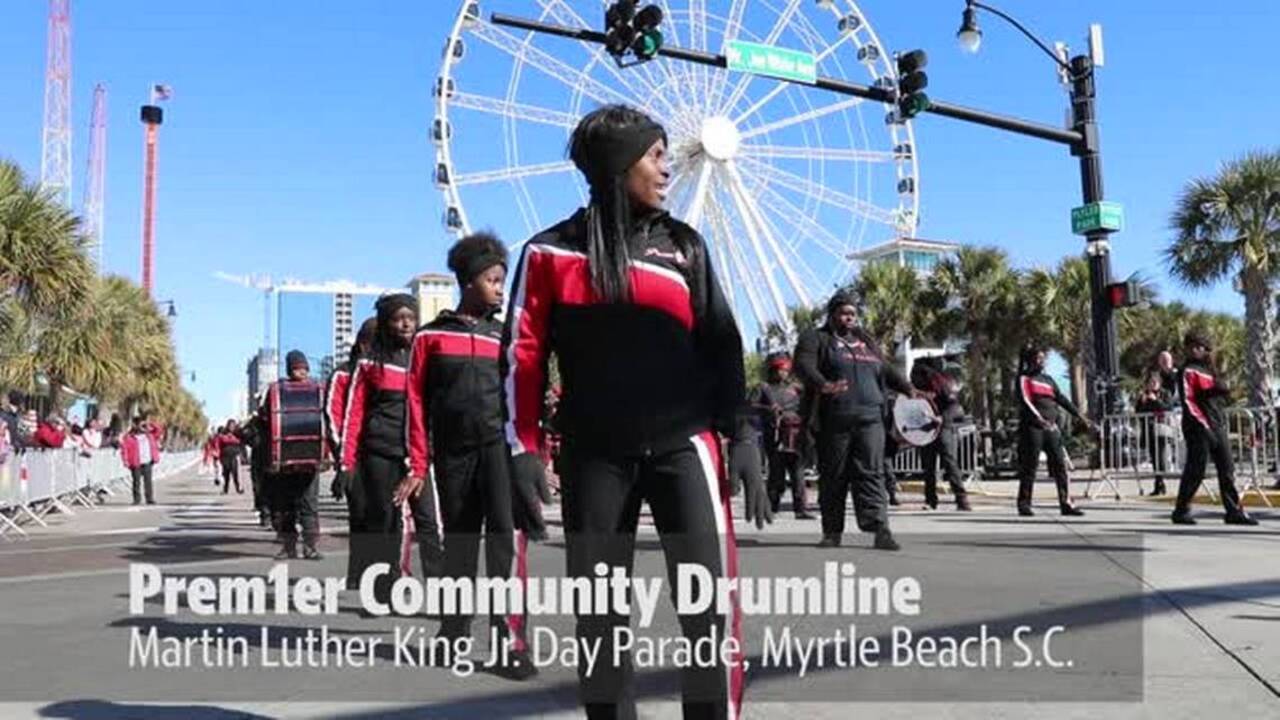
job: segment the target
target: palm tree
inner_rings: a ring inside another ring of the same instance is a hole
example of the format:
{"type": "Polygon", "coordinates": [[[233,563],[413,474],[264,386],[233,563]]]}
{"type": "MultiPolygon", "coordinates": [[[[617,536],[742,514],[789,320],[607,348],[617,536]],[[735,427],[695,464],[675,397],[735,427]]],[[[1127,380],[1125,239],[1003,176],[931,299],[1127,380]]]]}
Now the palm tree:
{"type": "Polygon", "coordinates": [[[79,219],[33,183],[28,183],[20,168],[12,162],[0,160],[0,297],[15,297],[33,314],[43,314],[83,301],[89,292],[93,271],[85,250],[79,219]]]}
{"type": "Polygon", "coordinates": [[[1009,264],[1007,253],[1003,249],[966,247],[939,263],[928,280],[930,301],[936,311],[930,334],[935,337],[967,337],[966,364],[973,414],[979,421],[989,426],[991,421],[990,362],[995,351],[1008,351],[997,343],[1009,326],[1018,324],[1015,320],[1018,309],[1018,276],[1009,264]]]}
{"type": "Polygon", "coordinates": [[[762,337],[768,347],[777,347],[790,348],[794,343],[800,334],[821,324],[825,318],[825,303],[812,306],[797,305],[789,308],[790,317],[793,333],[789,334],[779,322],[769,322],[765,328],[762,337]]]}
{"type": "Polygon", "coordinates": [[[1274,339],[1271,317],[1271,283],[1280,272],[1280,151],[1250,153],[1225,164],[1215,177],[1195,179],[1188,183],[1178,198],[1170,223],[1175,236],[1164,252],[1171,274],[1186,285],[1205,288],[1233,273],[1245,300],[1246,351],[1244,367],[1250,405],[1270,404],[1269,382],[1274,339]]]}
{"type": "Polygon", "coordinates": [[[861,306],[863,325],[883,348],[889,349],[910,336],[918,336],[931,318],[928,308],[920,303],[924,283],[913,269],[895,263],[874,263],[863,267],[852,288],[861,306]]]}
{"type": "Polygon", "coordinates": [[[1091,289],[1088,264],[1083,257],[1069,256],[1062,259],[1054,270],[1034,269],[1027,274],[1024,283],[1033,312],[1045,335],[1040,339],[1064,358],[1068,365],[1070,390],[1073,400],[1083,413],[1088,413],[1092,393],[1087,392],[1095,361],[1092,340],[1091,289]]]}

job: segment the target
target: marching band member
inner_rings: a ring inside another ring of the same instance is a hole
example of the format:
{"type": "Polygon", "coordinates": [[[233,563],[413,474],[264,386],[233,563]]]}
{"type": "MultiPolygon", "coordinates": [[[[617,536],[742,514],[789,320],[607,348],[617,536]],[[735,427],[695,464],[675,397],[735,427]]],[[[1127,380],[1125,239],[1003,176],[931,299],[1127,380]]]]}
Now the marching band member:
{"type": "Polygon", "coordinates": [[[1018,430],[1019,486],[1017,501],[1018,515],[1026,517],[1033,516],[1032,502],[1034,483],[1041,451],[1045,452],[1050,476],[1055,480],[1061,515],[1080,516],[1085,513],[1070,502],[1069,479],[1061,433],[1057,424],[1060,407],[1093,431],[1094,426],[1059,389],[1054,379],[1045,373],[1046,355],[1044,350],[1035,346],[1027,346],[1022,352],[1016,390],[1019,399],[1020,417],[1018,430]]]}
{"type": "MultiPolygon", "coordinates": [[[[377,328],[377,318],[368,318],[363,322],[352,346],[345,366],[333,371],[326,389],[325,405],[326,413],[326,429],[336,470],[330,490],[335,500],[345,499],[348,511],[349,545],[360,546],[357,536],[367,531],[365,525],[365,497],[357,473],[342,470],[342,444],[352,375],[361,359],[368,354],[377,328]]],[[[347,577],[347,589],[358,589],[359,579],[365,570],[360,553],[348,552],[347,577]]]]}
{"type": "Polygon", "coordinates": [[[805,404],[812,422],[816,422],[820,477],[819,490],[823,537],[819,547],[839,547],[845,526],[846,498],[852,493],[858,529],[874,534],[874,548],[888,550],[900,549],[889,528],[884,472],[886,397],[888,389],[907,395],[917,394],[900,372],[886,360],[872,338],[858,324],[854,298],[839,291],[827,304],[827,322],[820,328],[809,330],[800,336],[795,353],[797,372],[807,387],[805,404]]]}
{"type": "MultiPolygon", "coordinates": [[[[503,340],[509,440],[516,455],[540,453],[544,440],[541,419],[548,380],[548,359],[556,355],[563,391],[556,420],[563,437],[557,468],[560,475],[569,576],[589,579],[597,562],[630,570],[642,503],[650,506],[671,573],[679,563],[698,563],[715,576],[732,575],[737,567],[728,481],[720,474],[720,435],[730,438],[729,474],[745,486],[748,517],[760,526],[773,519],[748,424],[741,338],[710,261],[706,243],[697,231],[662,211],[668,180],[666,130],[642,113],[627,106],[609,105],[585,115],[571,137],[569,154],[591,188],[588,206],[531,239],[525,246],[514,280],[503,340]]],[[[684,717],[736,718],[742,697],[743,668],[740,656],[724,666],[682,668],[684,717]]],[[[580,693],[588,718],[635,718],[636,700],[630,656],[624,652],[620,663],[602,662],[590,673],[585,661],[579,665],[580,693]]],[[[581,615],[576,619],[579,641],[599,642],[604,658],[614,657],[614,628],[628,624],[626,615],[581,615]]],[[[692,641],[739,625],[712,610],[680,619],[684,636],[692,641]]]]}
{"type": "MultiPolygon", "coordinates": [[[[310,560],[319,560],[323,557],[317,548],[319,535],[318,496],[318,476],[314,469],[289,469],[279,472],[264,472],[262,483],[270,497],[268,503],[272,513],[273,523],[282,543],[282,550],[276,555],[277,560],[297,558],[298,525],[302,527],[303,557],[310,560]]],[[[294,382],[306,381],[309,376],[309,363],[304,353],[292,349],[286,356],[287,380],[294,382]]],[[[266,429],[270,427],[269,390],[258,410],[257,431],[263,441],[268,441],[266,429]]]]}
{"type": "Polygon", "coordinates": [[[1223,406],[1231,391],[1217,371],[1211,353],[1211,342],[1202,334],[1192,331],[1184,339],[1186,359],[1177,376],[1182,413],[1182,428],[1186,446],[1186,458],[1172,520],[1174,524],[1191,525],[1196,523],[1190,512],[1191,502],[1203,481],[1207,460],[1212,459],[1218,476],[1219,492],[1225,513],[1224,522],[1234,525],[1257,525],[1258,521],[1246,513],[1240,503],[1234,480],[1234,469],[1223,406]]]}
{"type": "Polygon", "coordinates": [[[793,380],[791,374],[792,363],[790,354],[783,352],[769,355],[766,359],[766,382],[757,388],[753,406],[759,412],[768,464],[768,493],[773,512],[778,513],[783,492],[789,487],[791,492],[794,512],[797,519],[814,519],[808,510],[806,487],[802,472],[800,450],[803,421],[799,414],[802,389],[793,380]]]}
{"type": "MultiPolygon", "coordinates": [[[[513,532],[513,493],[511,455],[503,434],[502,390],[499,369],[502,324],[494,318],[501,308],[507,261],[506,249],[498,239],[484,232],[463,237],[449,250],[448,261],[462,292],[457,310],[447,310],[421,328],[413,338],[407,392],[409,477],[397,495],[430,495],[441,512],[445,546],[445,575],[458,578],[476,576],[483,531],[487,576],[507,578],[522,573],[527,541],[513,532]],[[428,476],[428,462],[434,466],[434,478],[428,476]]],[[[523,615],[495,616],[490,620],[508,647],[502,673],[517,680],[530,677],[537,672],[528,655],[523,615]]],[[[450,640],[471,635],[471,615],[455,615],[444,618],[439,633],[450,640]]],[[[541,457],[530,456],[520,461],[541,471],[541,457]]]]}
{"type": "MultiPolygon", "coordinates": [[[[359,554],[358,567],[383,561],[398,569],[404,526],[401,509],[406,498],[406,405],[410,348],[417,326],[417,302],[411,295],[400,293],[380,297],[376,304],[376,330],[368,356],[360,359],[352,379],[344,426],[342,471],[358,474],[359,484],[348,487],[348,492],[359,493],[364,509],[364,531],[352,537],[352,553],[359,554]]],[[[420,543],[428,543],[422,557],[425,575],[437,575],[443,554],[433,495],[424,492],[411,503],[411,510],[419,503],[427,504],[422,512],[414,512],[415,534],[420,543]]],[[[387,600],[396,572],[381,575],[374,593],[382,600],[387,600]]]]}
{"type": "Polygon", "coordinates": [[[971,511],[966,489],[962,485],[958,461],[959,440],[956,425],[964,415],[954,381],[942,370],[931,367],[928,362],[921,360],[913,366],[911,374],[912,384],[927,397],[931,399],[942,423],[938,437],[928,445],[920,449],[925,485],[925,501],[930,509],[936,509],[938,504],[937,485],[939,462],[942,467],[943,478],[950,488],[958,511],[971,511]]]}

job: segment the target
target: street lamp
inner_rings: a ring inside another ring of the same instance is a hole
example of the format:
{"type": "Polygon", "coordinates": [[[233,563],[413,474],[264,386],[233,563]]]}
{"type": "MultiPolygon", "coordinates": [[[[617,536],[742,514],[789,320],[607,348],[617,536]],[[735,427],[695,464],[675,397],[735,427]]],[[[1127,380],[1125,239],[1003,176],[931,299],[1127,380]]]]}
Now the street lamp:
{"type": "Polygon", "coordinates": [[[174,300],[164,300],[162,301],[157,301],[158,306],[167,306],[166,316],[171,319],[177,317],[176,306],[174,300]]]}
{"type": "Polygon", "coordinates": [[[980,49],[982,33],[977,21],[977,10],[981,9],[1002,18],[1017,29],[1050,57],[1069,77],[1073,76],[1072,68],[1056,53],[1018,21],[999,9],[975,0],[966,0],[966,6],[962,16],[962,24],[956,35],[957,40],[962,50],[975,55],[980,49]]]}
{"type": "MultiPolygon", "coordinates": [[[[1069,81],[1072,129],[1079,134],[1079,140],[1071,144],[1071,154],[1079,159],[1084,207],[1075,209],[1101,211],[1104,198],[1098,126],[1096,116],[1096,91],[1093,68],[1102,64],[1101,32],[1097,25],[1090,27],[1090,54],[1076,56],[1067,61],[1063,52],[1061,56],[1014,18],[996,8],[976,0],[966,0],[961,26],[956,36],[961,48],[969,52],[978,52],[983,34],[976,21],[979,9],[1000,17],[1014,27],[1050,57],[1059,69],[1065,81],[1069,81]]],[[[1113,309],[1108,290],[1111,284],[1110,233],[1120,226],[1101,222],[1082,222],[1078,230],[1073,219],[1073,231],[1085,236],[1090,275],[1093,348],[1097,362],[1097,382],[1093,388],[1100,403],[1090,403],[1095,416],[1112,411],[1117,401],[1119,358],[1113,309]]]]}
{"type": "Polygon", "coordinates": [[[964,10],[961,29],[957,33],[957,39],[960,45],[961,49],[969,53],[977,53],[980,47],[982,36],[982,32],[977,23],[977,8],[974,7],[974,3],[970,2],[964,10]]]}

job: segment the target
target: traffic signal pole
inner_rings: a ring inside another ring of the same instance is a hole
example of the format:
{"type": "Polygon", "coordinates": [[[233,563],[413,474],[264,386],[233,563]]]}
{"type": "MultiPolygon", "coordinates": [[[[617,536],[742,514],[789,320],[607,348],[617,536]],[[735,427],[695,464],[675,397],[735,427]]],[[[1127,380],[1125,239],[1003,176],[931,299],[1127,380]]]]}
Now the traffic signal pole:
{"type": "MultiPolygon", "coordinates": [[[[1101,202],[1104,198],[1091,58],[1082,55],[1072,59],[1070,64],[1073,80],[1071,93],[1073,128],[1067,129],[953,104],[931,100],[924,112],[1066,145],[1079,162],[1084,203],[1101,202]]],[[[1086,233],[1091,285],[1091,305],[1098,384],[1090,395],[1103,401],[1090,403],[1095,420],[1115,409],[1119,362],[1113,311],[1106,298],[1105,288],[1111,281],[1109,230],[1099,229],[1086,233]]],[[[605,45],[606,33],[584,28],[569,27],[495,12],[491,17],[492,24],[605,45]]],[[[811,86],[836,93],[858,97],[896,106],[897,92],[818,75],[812,84],[784,78],[772,78],[778,81],[811,86]]],[[[724,55],[663,45],[657,52],[658,56],[726,69],[729,63],[724,55]]]]}

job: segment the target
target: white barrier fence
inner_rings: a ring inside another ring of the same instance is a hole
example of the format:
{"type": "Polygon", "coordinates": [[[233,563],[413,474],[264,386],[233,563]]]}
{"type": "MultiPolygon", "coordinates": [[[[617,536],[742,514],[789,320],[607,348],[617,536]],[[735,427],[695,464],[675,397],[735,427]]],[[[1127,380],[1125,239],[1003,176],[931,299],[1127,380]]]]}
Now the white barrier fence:
{"type": "MultiPolygon", "coordinates": [[[[1176,489],[1186,460],[1186,448],[1180,411],[1160,413],[1125,413],[1106,416],[1103,422],[1100,452],[1100,479],[1110,487],[1118,500],[1123,496],[1117,481],[1124,479],[1136,480],[1141,493],[1145,490],[1144,479],[1164,478],[1176,489]]],[[[1262,488],[1266,480],[1277,475],[1280,462],[1280,424],[1277,410],[1265,408],[1227,408],[1224,415],[1230,452],[1235,470],[1235,481],[1242,500],[1250,493],[1257,493],[1265,505],[1271,507],[1271,501],[1262,488]]],[[[1215,483],[1207,481],[1200,486],[1216,502],[1215,483]]],[[[1214,478],[1216,472],[1211,460],[1206,466],[1206,479],[1214,478]]],[[[1092,497],[1092,477],[1086,495],[1092,497]]]]}
{"type": "MultiPolygon", "coordinates": [[[[33,450],[9,456],[0,466],[0,537],[8,537],[9,532],[25,537],[24,521],[47,527],[44,517],[53,512],[76,515],[75,506],[94,509],[98,493],[113,495],[119,485],[130,486],[131,476],[116,450],[102,449],[86,453],[73,449],[33,450]]],[[[199,452],[194,450],[163,454],[153,469],[153,478],[157,480],[185,469],[199,460],[199,452]]]]}
{"type": "MultiPolygon", "coordinates": [[[[961,481],[967,485],[981,483],[982,475],[982,464],[981,433],[976,425],[967,424],[955,427],[958,437],[957,460],[961,476],[961,481]]],[[[921,448],[903,445],[888,462],[890,469],[897,475],[923,475],[923,462],[921,448]]],[[[937,470],[941,481],[941,469],[937,470]]]]}

